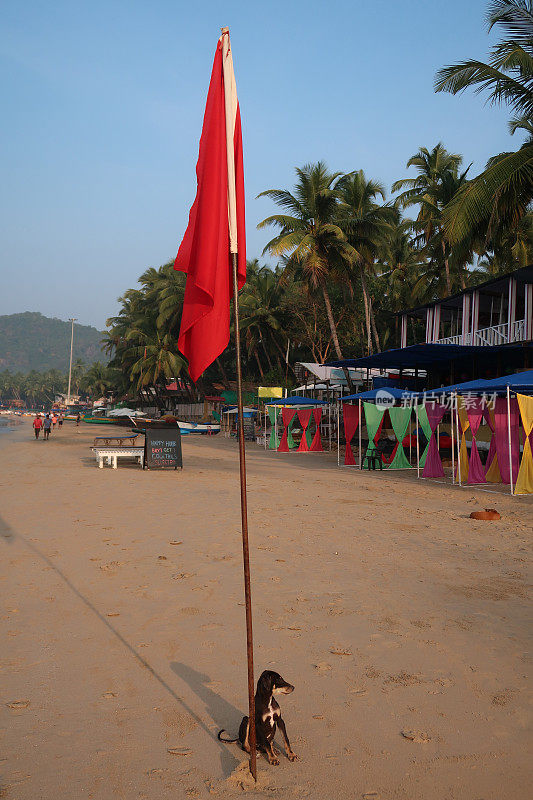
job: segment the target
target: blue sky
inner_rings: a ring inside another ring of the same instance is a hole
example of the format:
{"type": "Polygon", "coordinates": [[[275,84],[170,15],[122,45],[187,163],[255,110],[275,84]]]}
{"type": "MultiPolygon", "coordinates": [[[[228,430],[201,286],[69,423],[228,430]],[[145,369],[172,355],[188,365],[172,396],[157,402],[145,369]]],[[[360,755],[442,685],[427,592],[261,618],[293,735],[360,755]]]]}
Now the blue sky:
{"type": "Polygon", "coordinates": [[[255,197],[265,188],[293,186],[294,167],[323,158],[333,170],[364,169],[367,175],[388,185],[406,175],[405,162],[421,146],[433,147],[439,140],[479,170],[491,154],[519,146],[507,133],[507,109],[490,107],[471,92],[459,97],[432,92],[436,69],[467,57],[486,58],[491,41],[483,24],[487,0],[368,0],[239,2],[206,0],[197,4],[175,0],[50,0],[3,0],[0,9],[0,96],[3,121],[0,131],[0,145],[3,158],[0,203],[0,315],[28,310],[99,326],[118,310],[117,296],[133,285],[147,266],[158,266],[175,256],[195,193],[195,165],[208,82],[220,26],[230,27],[243,127],[247,205],[247,256],[259,256],[270,233],[256,230],[256,223],[274,211],[270,200],[255,197]]]}

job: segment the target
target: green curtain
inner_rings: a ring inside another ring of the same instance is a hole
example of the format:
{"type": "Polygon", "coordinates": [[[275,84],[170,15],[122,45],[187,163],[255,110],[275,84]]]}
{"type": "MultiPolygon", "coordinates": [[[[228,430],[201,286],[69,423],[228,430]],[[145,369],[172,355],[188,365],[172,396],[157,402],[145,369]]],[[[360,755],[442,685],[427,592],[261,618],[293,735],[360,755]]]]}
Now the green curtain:
{"type": "MultiPolygon", "coordinates": [[[[363,406],[368,436],[368,448],[364,458],[375,445],[374,438],[377,433],[383,418],[386,409],[379,407],[372,403],[363,402],[363,406]]],[[[365,468],[369,468],[368,461],[365,468]]]]}
{"type": "Polygon", "coordinates": [[[427,440],[427,443],[423,453],[420,456],[420,468],[424,467],[429,447],[430,440],[432,433],[428,418],[426,409],[424,405],[418,405],[418,422],[427,440]]]}
{"type": "Polygon", "coordinates": [[[292,429],[294,424],[298,422],[298,418],[297,414],[295,414],[288,426],[287,439],[288,447],[291,449],[297,448],[299,445],[294,439],[292,435],[292,429]]]}
{"type": "Polygon", "coordinates": [[[399,444],[394,457],[388,468],[390,469],[401,468],[410,468],[411,466],[407,457],[402,443],[408,428],[411,416],[411,407],[393,407],[388,409],[392,427],[395,435],[398,440],[399,444]]]}
{"type": "Polygon", "coordinates": [[[280,442],[280,438],[276,434],[275,422],[276,418],[279,413],[279,408],[275,406],[268,406],[268,414],[271,426],[271,429],[269,443],[269,449],[277,450],[279,446],[280,442]]]}

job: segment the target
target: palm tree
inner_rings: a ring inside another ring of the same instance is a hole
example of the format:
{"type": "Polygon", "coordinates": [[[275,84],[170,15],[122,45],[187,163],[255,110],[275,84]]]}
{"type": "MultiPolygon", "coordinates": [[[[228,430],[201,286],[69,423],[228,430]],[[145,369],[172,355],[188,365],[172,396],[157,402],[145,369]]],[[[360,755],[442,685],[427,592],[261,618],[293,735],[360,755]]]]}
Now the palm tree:
{"type": "Polygon", "coordinates": [[[267,362],[269,371],[272,372],[274,368],[271,355],[274,350],[278,368],[283,369],[280,358],[285,353],[280,342],[283,337],[287,341],[283,328],[281,305],[282,293],[279,270],[272,270],[266,266],[260,266],[256,260],[248,263],[247,270],[247,281],[239,296],[240,322],[245,338],[249,359],[253,353],[262,379],[264,373],[258,351],[260,345],[267,362]]]}
{"type": "MultiPolygon", "coordinates": [[[[462,156],[448,152],[440,142],[431,151],[423,147],[407,161],[407,168],[414,166],[418,173],[417,177],[403,179],[395,182],[392,187],[393,192],[401,191],[396,202],[400,207],[404,208],[416,205],[420,207],[415,223],[419,236],[418,241],[424,245],[437,269],[444,269],[447,293],[451,295],[452,287],[450,264],[452,252],[449,244],[444,237],[443,222],[443,211],[465,182],[468,169],[460,174],[459,169],[462,163],[462,156]]],[[[458,263],[457,269],[460,273],[465,264],[458,263]]]]}
{"type": "Polygon", "coordinates": [[[176,342],[170,334],[148,336],[141,331],[134,329],[126,337],[140,343],[130,350],[137,357],[131,368],[132,377],[138,375],[136,386],[138,390],[150,386],[154,386],[163,379],[170,379],[178,377],[186,368],[186,361],[178,352],[176,342]]]}
{"type": "Polygon", "coordinates": [[[280,233],[265,246],[263,253],[268,252],[277,257],[286,257],[285,272],[299,275],[311,291],[319,289],[323,298],[337,358],[342,359],[342,355],[328,291],[328,281],[340,279],[343,260],[354,255],[353,251],[337,221],[338,203],[336,185],[342,173],[329,173],[323,161],[296,169],[298,180],[293,194],[287,190],[273,189],[262,192],[259,196],[268,196],[290,213],[269,216],[257,225],[259,229],[269,226],[280,228],[280,233]]]}
{"type": "Polygon", "coordinates": [[[520,129],[528,130],[528,138],[516,152],[503,153],[488,161],[485,171],[463,187],[450,202],[444,213],[444,224],[447,238],[453,243],[466,239],[479,224],[483,223],[487,229],[489,238],[496,223],[506,226],[515,226],[528,209],[533,198],[533,0],[494,0],[489,4],[487,18],[489,31],[496,26],[502,28],[504,36],[492,49],[488,63],[472,59],[442,68],[436,75],[435,90],[457,94],[469,88],[477,92],[488,91],[488,100],[493,103],[507,103],[514,115],[510,123],[511,134],[520,129]]]}
{"type": "Polygon", "coordinates": [[[359,170],[346,175],[336,184],[339,200],[338,221],[354,251],[350,263],[358,270],[363,295],[367,336],[367,352],[372,353],[372,330],[377,347],[380,351],[380,342],[372,306],[372,300],[367,287],[367,277],[375,274],[375,264],[379,253],[399,216],[396,208],[377,202],[377,199],[385,200],[385,189],[379,182],[367,180],[363,171],[359,170]]]}

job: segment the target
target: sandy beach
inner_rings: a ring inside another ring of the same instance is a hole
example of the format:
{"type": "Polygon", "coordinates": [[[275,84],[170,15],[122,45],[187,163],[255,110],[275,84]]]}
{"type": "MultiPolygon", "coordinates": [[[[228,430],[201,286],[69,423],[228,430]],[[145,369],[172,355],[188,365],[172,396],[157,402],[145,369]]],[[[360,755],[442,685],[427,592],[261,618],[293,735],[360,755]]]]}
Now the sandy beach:
{"type": "MultiPolygon", "coordinates": [[[[338,469],[334,454],[275,454],[247,445],[256,673],[270,667],[297,687],[280,702],[297,762],[271,766],[260,756],[258,787],[248,796],[353,800],[526,800],[531,794],[528,634],[528,592],[533,500],[416,481],[416,476],[359,473],[356,469],[338,469]],[[470,511],[489,506],[500,510],[500,522],[470,521],[470,511]]],[[[215,735],[222,726],[235,736],[247,703],[237,447],[235,442],[219,437],[183,438],[184,472],[142,471],[137,465],[98,470],[90,449],[93,437],[110,429],[67,424],[47,442],[34,441],[29,420],[0,440],[0,563],[1,707],[0,798],[10,800],[233,798],[248,790],[246,757],[235,745],[220,744],[215,735]]]]}

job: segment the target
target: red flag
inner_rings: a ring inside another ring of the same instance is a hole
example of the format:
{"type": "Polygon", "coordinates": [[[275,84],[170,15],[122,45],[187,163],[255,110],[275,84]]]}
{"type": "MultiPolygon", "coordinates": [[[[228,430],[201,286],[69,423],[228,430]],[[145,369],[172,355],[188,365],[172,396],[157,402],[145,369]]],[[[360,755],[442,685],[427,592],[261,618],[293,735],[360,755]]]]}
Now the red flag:
{"type": "Polygon", "coordinates": [[[188,360],[191,379],[196,382],[205,369],[224,351],[229,341],[230,301],[232,296],[231,253],[238,253],[238,285],[240,290],[246,280],[245,221],[244,179],[241,126],[228,32],[224,32],[218,41],[207,99],[197,165],[197,194],[189,216],[189,222],[175,261],[174,268],[187,273],[187,277],[178,347],[188,360]]]}

